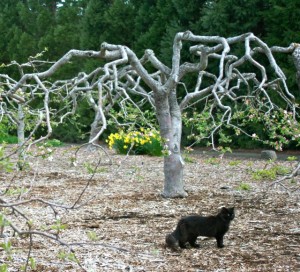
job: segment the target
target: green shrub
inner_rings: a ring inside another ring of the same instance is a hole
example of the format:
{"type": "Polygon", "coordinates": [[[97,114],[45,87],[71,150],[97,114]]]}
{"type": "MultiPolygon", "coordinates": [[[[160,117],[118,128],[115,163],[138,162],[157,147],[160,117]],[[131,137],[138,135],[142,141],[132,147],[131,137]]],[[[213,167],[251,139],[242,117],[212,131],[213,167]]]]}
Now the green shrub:
{"type": "Polygon", "coordinates": [[[275,109],[267,113],[263,112],[261,108],[255,108],[250,100],[246,100],[241,107],[238,106],[232,107],[232,117],[229,125],[223,121],[224,113],[217,108],[211,113],[211,107],[207,106],[201,109],[201,113],[196,110],[183,113],[182,117],[183,125],[183,140],[191,144],[195,141],[199,146],[211,145],[212,140],[217,147],[221,145],[225,147],[251,149],[256,148],[271,147],[277,150],[281,150],[284,148],[294,148],[300,145],[300,123],[294,119],[294,114],[283,109],[275,109]],[[212,139],[213,131],[214,134],[212,139]]]}
{"type": "Polygon", "coordinates": [[[0,147],[0,173],[1,171],[8,172],[12,172],[13,170],[13,163],[11,162],[9,157],[4,159],[5,155],[5,146],[6,148],[5,144],[1,146],[0,147]]]}
{"type": "Polygon", "coordinates": [[[118,153],[123,154],[127,154],[128,152],[131,154],[145,154],[155,156],[159,156],[163,155],[163,151],[161,138],[159,134],[156,130],[153,130],[141,128],[140,131],[135,131],[125,132],[122,130],[117,133],[113,133],[109,135],[106,141],[108,144],[110,149],[114,148],[118,153]]]}
{"type": "Polygon", "coordinates": [[[14,144],[18,143],[18,138],[16,136],[8,135],[6,136],[4,136],[0,137],[0,141],[1,145],[3,143],[14,144]]]}
{"type": "Polygon", "coordinates": [[[18,139],[17,136],[10,135],[8,127],[8,124],[5,122],[1,123],[0,124],[0,144],[4,143],[13,144],[18,143],[18,139]]]}

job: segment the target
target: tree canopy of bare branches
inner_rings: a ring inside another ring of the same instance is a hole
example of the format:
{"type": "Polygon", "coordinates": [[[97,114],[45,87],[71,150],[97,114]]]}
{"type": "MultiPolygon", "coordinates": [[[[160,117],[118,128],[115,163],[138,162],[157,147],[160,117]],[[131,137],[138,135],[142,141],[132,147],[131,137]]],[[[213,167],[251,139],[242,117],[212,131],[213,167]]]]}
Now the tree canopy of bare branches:
{"type": "Polygon", "coordinates": [[[289,90],[286,83],[286,77],[275,60],[274,53],[284,53],[293,54],[296,66],[299,62],[298,45],[294,43],[285,48],[277,47],[270,47],[252,33],[248,33],[233,37],[227,38],[215,36],[200,36],[187,31],[176,34],[173,44],[172,62],[170,67],[160,61],[152,50],[147,49],[142,57],[138,58],[134,52],[126,46],[103,43],[99,51],[89,51],[71,50],[60,59],[52,64],[45,70],[41,70],[43,62],[37,59],[33,59],[26,64],[10,63],[18,66],[20,73],[20,78],[16,80],[5,74],[0,74],[1,106],[0,110],[1,116],[5,115],[18,126],[19,136],[22,147],[30,146],[47,138],[51,135],[54,117],[61,124],[67,116],[76,112],[76,107],[79,102],[79,97],[85,97],[95,114],[94,122],[91,126],[91,134],[89,143],[96,143],[107,126],[106,116],[110,109],[117,103],[122,109],[122,102],[126,101],[131,103],[142,112],[141,105],[148,101],[157,115],[161,136],[164,140],[169,154],[164,157],[164,167],[165,179],[163,195],[167,197],[186,196],[183,180],[183,161],[181,155],[182,112],[196,104],[208,106],[212,121],[215,109],[219,109],[222,113],[221,122],[215,122],[210,135],[214,148],[214,136],[222,125],[235,126],[231,121],[235,111],[235,106],[239,104],[250,104],[262,111],[267,115],[279,107],[272,99],[272,93],[276,93],[282,100],[282,107],[289,112],[296,118],[296,107],[295,98],[289,90]],[[74,58],[96,58],[107,62],[89,73],[82,72],[68,79],[51,80],[52,76],[63,66],[68,64],[74,58]],[[33,116],[34,124],[28,137],[24,138],[24,114],[33,116]],[[46,126],[46,134],[41,138],[32,140],[32,136],[40,125],[46,126]],[[187,85],[185,79],[190,74],[194,75],[195,81],[187,85]],[[187,49],[190,58],[184,62],[182,51],[187,49]],[[63,101],[59,108],[53,108],[51,102],[63,101]],[[37,100],[44,102],[38,108],[31,105],[37,100]],[[179,86],[183,86],[185,90],[184,94],[178,92],[179,86]],[[134,102],[133,97],[140,96],[139,103],[134,102]],[[32,73],[24,73],[28,67],[32,69],[32,73]]]}

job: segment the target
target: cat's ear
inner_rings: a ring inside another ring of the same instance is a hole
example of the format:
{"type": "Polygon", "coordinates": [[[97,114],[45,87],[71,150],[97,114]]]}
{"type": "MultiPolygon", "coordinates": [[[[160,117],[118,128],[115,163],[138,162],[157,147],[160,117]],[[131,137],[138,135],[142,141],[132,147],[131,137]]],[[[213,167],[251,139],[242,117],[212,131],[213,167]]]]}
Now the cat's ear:
{"type": "Polygon", "coordinates": [[[222,214],[224,212],[228,212],[228,209],[226,207],[222,207],[221,210],[222,214]]]}

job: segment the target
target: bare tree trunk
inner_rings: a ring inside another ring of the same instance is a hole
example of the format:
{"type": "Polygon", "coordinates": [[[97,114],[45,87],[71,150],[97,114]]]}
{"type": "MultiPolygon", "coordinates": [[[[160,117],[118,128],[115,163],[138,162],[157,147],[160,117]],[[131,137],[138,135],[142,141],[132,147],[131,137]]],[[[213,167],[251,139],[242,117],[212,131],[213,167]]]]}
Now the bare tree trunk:
{"type": "Polygon", "coordinates": [[[20,103],[18,106],[18,124],[17,128],[18,144],[20,146],[24,143],[25,139],[25,131],[24,133],[25,128],[24,117],[23,107],[20,103]]]}
{"type": "MultiPolygon", "coordinates": [[[[18,116],[17,131],[18,143],[19,147],[21,147],[24,144],[25,140],[25,127],[24,116],[23,107],[20,103],[18,106],[18,116]]],[[[18,151],[18,162],[17,164],[19,169],[22,170],[24,166],[25,160],[25,156],[24,149],[22,148],[19,148],[18,151]]]]}
{"type": "MultiPolygon", "coordinates": [[[[91,128],[90,133],[89,142],[94,139],[99,132],[101,128],[101,123],[102,119],[98,111],[95,115],[95,117],[93,123],[91,124],[91,128]]],[[[99,142],[99,140],[97,139],[93,141],[92,144],[98,144],[99,142]]]]}
{"type": "Polygon", "coordinates": [[[162,194],[163,196],[169,198],[180,197],[184,197],[188,196],[184,189],[183,175],[184,165],[182,157],[180,153],[178,154],[172,154],[168,156],[165,156],[164,161],[164,178],[165,176],[164,185],[164,189],[162,194]]]}
{"type": "Polygon", "coordinates": [[[184,163],[182,158],[180,149],[181,135],[181,112],[176,99],[176,92],[171,92],[170,96],[165,92],[155,92],[155,99],[156,111],[158,120],[160,127],[160,132],[161,136],[167,147],[169,154],[165,156],[164,161],[164,189],[162,195],[167,198],[180,197],[186,197],[187,195],[184,189],[183,174],[184,167],[184,163]]]}
{"type": "Polygon", "coordinates": [[[88,91],[87,94],[87,101],[94,111],[95,113],[94,120],[91,125],[90,135],[89,138],[89,142],[91,143],[88,147],[89,150],[93,150],[94,149],[93,144],[99,144],[99,140],[97,137],[94,141],[93,139],[97,136],[101,129],[102,117],[99,111],[98,106],[92,95],[91,91],[88,91]]]}
{"type": "Polygon", "coordinates": [[[292,55],[293,57],[294,63],[297,71],[296,73],[296,77],[299,91],[300,89],[300,46],[298,46],[294,51],[292,55]]]}

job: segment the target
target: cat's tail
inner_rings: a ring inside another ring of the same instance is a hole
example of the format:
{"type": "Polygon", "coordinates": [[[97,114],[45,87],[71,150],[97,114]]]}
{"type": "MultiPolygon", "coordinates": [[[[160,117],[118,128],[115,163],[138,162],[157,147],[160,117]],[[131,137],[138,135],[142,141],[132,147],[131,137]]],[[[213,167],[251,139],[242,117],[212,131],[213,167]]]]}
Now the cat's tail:
{"type": "Polygon", "coordinates": [[[166,236],[166,241],[165,239],[166,243],[167,247],[168,247],[174,250],[178,250],[179,248],[179,243],[178,241],[173,234],[174,233],[171,233],[166,236]]]}

